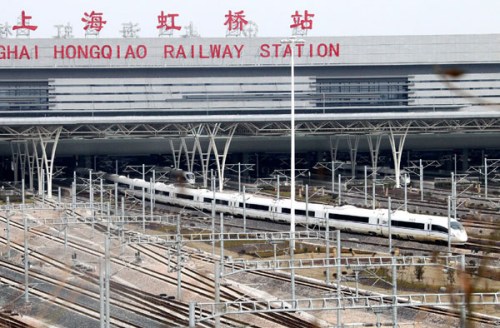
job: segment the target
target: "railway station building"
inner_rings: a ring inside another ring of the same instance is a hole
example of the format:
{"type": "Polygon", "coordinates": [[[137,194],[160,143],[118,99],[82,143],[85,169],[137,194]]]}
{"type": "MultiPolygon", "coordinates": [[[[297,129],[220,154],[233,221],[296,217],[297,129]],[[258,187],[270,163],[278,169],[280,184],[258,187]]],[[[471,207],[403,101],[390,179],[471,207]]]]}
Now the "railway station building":
{"type": "Polygon", "coordinates": [[[17,181],[23,176],[32,180],[45,175],[49,184],[57,166],[86,166],[94,158],[143,156],[172,154],[175,166],[206,172],[213,163],[222,179],[227,161],[256,164],[258,174],[263,174],[265,166],[290,153],[291,110],[293,106],[297,158],[306,158],[310,170],[316,162],[335,162],[342,158],[350,162],[353,172],[355,164],[366,163],[375,169],[383,153],[397,172],[415,158],[435,159],[454,155],[461,171],[486,159],[500,158],[500,35],[428,35],[414,36],[309,37],[301,39],[257,38],[234,38],[68,39],[0,39],[0,153],[3,173],[17,181]]]}

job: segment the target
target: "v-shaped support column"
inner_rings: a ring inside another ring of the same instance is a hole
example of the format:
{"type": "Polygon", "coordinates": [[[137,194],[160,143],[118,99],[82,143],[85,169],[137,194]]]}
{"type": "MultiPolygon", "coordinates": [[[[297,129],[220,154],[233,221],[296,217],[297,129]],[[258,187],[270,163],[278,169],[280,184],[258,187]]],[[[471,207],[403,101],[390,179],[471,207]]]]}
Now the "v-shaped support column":
{"type": "MultiPolygon", "coordinates": [[[[196,126],[191,129],[192,134],[194,137],[194,141],[192,149],[189,153],[191,155],[191,159],[188,167],[189,171],[194,172],[194,165],[195,161],[196,153],[198,153],[200,157],[201,167],[202,171],[203,187],[207,189],[208,181],[208,169],[210,154],[210,146],[207,153],[203,153],[200,140],[204,132],[205,126],[206,125],[202,124],[200,125],[196,126]]],[[[187,148],[186,144],[186,153],[188,153],[187,148]]]]}
{"type": "Polygon", "coordinates": [[[184,137],[181,137],[179,143],[177,144],[178,148],[174,144],[174,140],[171,139],[169,140],[172,152],[174,159],[174,164],[176,169],[180,169],[181,168],[180,164],[183,152],[185,156],[187,164],[188,170],[192,170],[192,164],[191,166],[190,161],[189,153],[188,151],[186,142],[184,137]]]}
{"type": "Polygon", "coordinates": [[[329,141],[330,141],[330,145],[331,161],[334,162],[336,161],[337,153],[338,149],[339,141],[340,140],[338,136],[330,136],[329,141]]]}
{"type": "Polygon", "coordinates": [[[402,129],[402,133],[396,134],[394,133],[392,125],[389,125],[390,129],[389,139],[390,141],[392,152],[393,157],[395,174],[396,188],[401,188],[400,179],[400,175],[401,170],[400,168],[402,155],[404,144],[410,125],[408,122],[407,126],[402,129]],[[395,144],[399,140],[398,146],[395,144]]]}
{"type": "Polygon", "coordinates": [[[54,162],[55,154],[61,131],[62,131],[62,127],[57,127],[53,130],[46,129],[41,127],[37,127],[42,154],[43,167],[41,168],[42,176],[41,182],[43,179],[43,172],[46,176],[47,192],[47,198],[52,198],[52,182],[54,166],[54,162]],[[50,158],[49,155],[49,151],[50,153],[50,158]],[[45,169],[45,172],[42,170],[45,169]]]}
{"type": "Polygon", "coordinates": [[[355,179],[356,173],[355,169],[356,169],[357,154],[359,142],[359,135],[348,135],[347,139],[350,150],[351,170],[351,177],[355,179]]]}
{"type": "Polygon", "coordinates": [[[27,145],[28,143],[25,139],[23,142],[18,144],[19,153],[19,157],[21,166],[21,179],[25,179],[26,181],[26,166],[28,163],[28,173],[29,171],[29,160],[28,162],[29,157],[27,145]]]}
{"type": "Polygon", "coordinates": [[[219,191],[223,190],[225,166],[227,155],[232,138],[236,129],[237,125],[232,126],[229,130],[227,135],[217,137],[218,140],[225,140],[223,153],[219,154],[216,142],[216,136],[220,128],[220,124],[216,124],[213,129],[207,128],[210,134],[209,154],[211,149],[214,153],[214,157],[216,164],[218,176],[219,184],[219,191]]]}
{"type": "Polygon", "coordinates": [[[12,167],[14,175],[14,182],[17,183],[19,182],[19,167],[21,172],[21,179],[25,179],[26,175],[26,165],[28,165],[28,171],[30,174],[30,189],[32,189],[33,181],[32,171],[29,151],[28,140],[17,140],[11,142],[11,150],[13,159],[12,163],[12,167]]]}
{"type": "Polygon", "coordinates": [[[381,142],[383,135],[381,134],[368,134],[367,137],[369,147],[372,166],[372,180],[376,181],[378,166],[378,156],[381,142]]]}
{"type": "Polygon", "coordinates": [[[220,135],[221,129],[221,123],[216,124],[211,126],[207,124],[203,125],[197,132],[196,135],[194,149],[197,148],[200,154],[203,173],[204,185],[206,188],[208,178],[207,176],[210,158],[213,151],[219,183],[219,190],[223,191],[224,178],[225,164],[231,141],[237,126],[237,124],[231,126],[226,130],[224,135],[220,135]],[[208,148],[206,152],[202,152],[200,140],[202,130],[206,130],[209,140],[208,148]],[[224,140],[224,148],[221,155],[218,148],[216,140],[224,140]]]}
{"type": "Polygon", "coordinates": [[[10,145],[12,158],[11,165],[11,169],[13,172],[14,184],[17,184],[19,180],[19,174],[18,176],[19,170],[20,149],[19,144],[23,141],[13,140],[15,141],[11,141],[10,145]]]}
{"type": "Polygon", "coordinates": [[[30,140],[30,141],[26,143],[26,149],[28,161],[29,179],[29,188],[33,193],[34,191],[34,180],[35,160],[35,152],[33,140],[30,140]]]}
{"type": "Polygon", "coordinates": [[[33,157],[32,155],[33,165],[34,169],[36,166],[36,172],[38,184],[38,195],[41,195],[43,191],[43,180],[44,182],[43,175],[43,158],[40,157],[38,151],[38,139],[32,139],[33,157]]]}

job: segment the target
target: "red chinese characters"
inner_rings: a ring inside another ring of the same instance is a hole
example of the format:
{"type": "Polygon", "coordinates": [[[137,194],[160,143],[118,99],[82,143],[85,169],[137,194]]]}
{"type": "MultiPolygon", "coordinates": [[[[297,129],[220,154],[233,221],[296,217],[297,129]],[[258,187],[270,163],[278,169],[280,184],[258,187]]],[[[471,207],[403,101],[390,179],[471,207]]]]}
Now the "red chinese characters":
{"type": "Polygon", "coordinates": [[[315,15],[308,12],[308,10],[305,10],[304,15],[301,14],[296,10],[294,14],[291,17],[294,23],[290,25],[290,28],[295,28],[303,30],[311,30],[313,25],[313,22],[311,18],[315,16],[315,15]]]}
{"type": "MultiPolygon", "coordinates": [[[[227,28],[226,36],[256,35],[256,24],[252,21],[246,19],[245,10],[236,11],[228,10],[225,16],[224,24],[227,28]]],[[[303,12],[297,10],[290,16],[293,23],[289,25],[293,30],[293,35],[306,35],[308,30],[312,30],[314,14],[305,9],[303,12]]],[[[175,22],[180,15],[177,13],[166,13],[163,9],[160,14],[156,16],[157,20],[156,28],[159,32],[159,36],[172,36],[175,30],[179,31],[183,28],[175,22]]],[[[83,28],[86,32],[86,35],[93,35],[97,36],[107,22],[103,17],[103,13],[92,10],[91,12],[85,12],[81,20],[85,24],[83,28]]],[[[29,23],[32,16],[27,15],[23,9],[22,13],[18,20],[18,24],[13,26],[12,30],[17,30],[17,35],[29,36],[29,31],[35,31],[38,27],[29,23]]],[[[10,35],[9,30],[9,26],[0,24],[0,37],[7,37],[10,35]]],[[[57,35],[60,36],[60,30],[57,35]]],[[[60,25],[55,26],[60,28],[60,25]]],[[[190,28],[186,27],[187,31],[190,28]]]]}
{"type": "Polygon", "coordinates": [[[103,20],[103,13],[100,13],[93,11],[90,14],[86,12],[85,11],[84,16],[81,20],[85,23],[84,30],[89,31],[87,30],[92,30],[99,33],[107,22],[103,20]]]}
{"type": "Polygon", "coordinates": [[[181,30],[181,27],[176,25],[175,22],[175,18],[179,16],[180,15],[175,13],[173,14],[169,14],[165,15],[163,10],[161,13],[158,17],[158,25],[155,27],[158,29],[167,31],[172,30],[181,30]]]}
{"type": "Polygon", "coordinates": [[[242,10],[233,13],[231,10],[225,15],[226,19],[226,20],[223,25],[227,25],[229,31],[238,30],[242,31],[244,27],[244,26],[248,24],[248,22],[245,18],[244,11],[242,10]]]}
{"type": "Polygon", "coordinates": [[[25,13],[24,9],[22,12],[20,21],[20,25],[14,25],[11,30],[25,29],[29,30],[34,31],[39,27],[31,25],[30,24],[30,20],[32,17],[25,14],[25,13]]]}

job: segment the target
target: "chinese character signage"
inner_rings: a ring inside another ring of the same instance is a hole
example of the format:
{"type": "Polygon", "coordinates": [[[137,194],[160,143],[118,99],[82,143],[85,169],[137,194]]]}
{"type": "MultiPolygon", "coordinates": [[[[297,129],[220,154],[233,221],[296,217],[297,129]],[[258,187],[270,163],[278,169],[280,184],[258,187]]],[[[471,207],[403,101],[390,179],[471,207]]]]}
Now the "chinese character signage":
{"type": "Polygon", "coordinates": [[[175,29],[176,30],[178,31],[181,30],[181,26],[176,25],[175,20],[179,15],[180,14],[172,13],[165,14],[163,10],[161,13],[158,17],[158,25],[155,27],[157,28],[159,32],[159,36],[172,36],[175,29]]]}
{"type": "Polygon", "coordinates": [[[315,15],[310,13],[306,9],[303,14],[300,14],[297,10],[291,17],[293,21],[293,23],[289,27],[293,29],[293,35],[307,35],[307,31],[312,29],[313,23],[312,19],[315,15]]]}
{"type": "Polygon", "coordinates": [[[30,32],[30,31],[34,31],[39,27],[32,25],[30,25],[31,16],[26,15],[25,11],[23,10],[19,19],[19,21],[18,25],[13,25],[12,30],[16,31],[16,36],[29,36],[30,32]]]}
{"type": "Polygon", "coordinates": [[[89,13],[85,12],[84,17],[80,20],[85,23],[83,28],[86,32],[86,36],[93,35],[97,36],[107,22],[107,21],[103,20],[103,13],[92,11],[89,13]]]}
{"type": "MultiPolygon", "coordinates": [[[[248,20],[243,9],[229,10],[221,17],[221,23],[226,29],[226,36],[255,36],[258,29],[255,21],[248,20]]],[[[0,38],[7,38],[12,36],[12,31],[16,31],[16,37],[29,37],[31,32],[36,31],[38,27],[30,22],[34,18],[32,14],[28,14],[26,10],[22,10],[17,23],[12,26],[6,22],[5,24],[0,24],[0,38]]],[[[106,27],[108,20],[103,12],[96,10],[89,10],[83,12],[80,19],[85,37],[98,37],[100,32],[106,27]]],[[[178,23],[181,18],[181,14],[161,10],[159,14],[155,17],[151,17],[154,22],[159,36],[173,36],[174,31],[179,31],[183,28],[178,23]]],[[[289,26],[293,35],[306,35],[308,30],[312,30],[314,14],[306,10],[302,12],[296,10],[290,15],[291,23],[289,26]]],[[[136,37],[139,30],[138,24],[128,23],[124,23],[121,31],[123,38],[132,38],[136,37]]],[[[57,29],[57,34],[56,38],[73,38],[72,29],[68,30],[62,25],[54,25],[57,29]]],[[[188,29],[193,26],[190,22],[190,25],[185,27],[186,31],[186,36],[193,36],[193,31],[188,29]]],[[[4,18],[0,16],[0,20],[4,18]]]]}

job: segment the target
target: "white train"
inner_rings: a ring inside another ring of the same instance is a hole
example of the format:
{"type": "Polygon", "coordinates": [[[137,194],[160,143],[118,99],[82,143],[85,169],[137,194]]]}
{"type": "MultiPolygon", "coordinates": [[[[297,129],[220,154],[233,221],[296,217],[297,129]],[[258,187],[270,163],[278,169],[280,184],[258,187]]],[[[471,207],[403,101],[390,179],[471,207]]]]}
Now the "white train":
{"type": "MultiPolygon", "coordinates": [[[[216,211],[238,216],[246,215],[252,218],[282,222],[289,222],[291,202],[289,199],[276,199],[246,193],[244,200],[243,195],[236,192],[215,192],[205,189],[197,189],[161,183],[155,183],[155,201],[176,205],[200,209],[208,211],[212,210],[212,201],[215,196],[215,207],[216,211]]],[[[325,228],[327,220],[332,230],[337,229],[348,232],[354,232],[372,235],[388,236],[389,226],[387,209],[381,209],[371,210],[348,205],[344,206],[335,206],[295,201],[295,220],[297,224],[306,225],[317,225],[325,228]]],[[[391,215],[391,234],[399,238],[412,240],[448,242],[448,218],[440,216],[416,214],[403,211],[393,211],[391,215]]],[[[139,179],[133,179],[113,174],[106,174],[105,178],[116,183],[122,188],[126,188],[132,193],[138,196],[142,195],[142,188],[146,189],[146,198],[149,194],[150,183],[139,179]]],[[[450,226],[450,239],[452,244],[464,244],[467,240],[467,234],[461,223],[451,217],[450,226]]]]}

